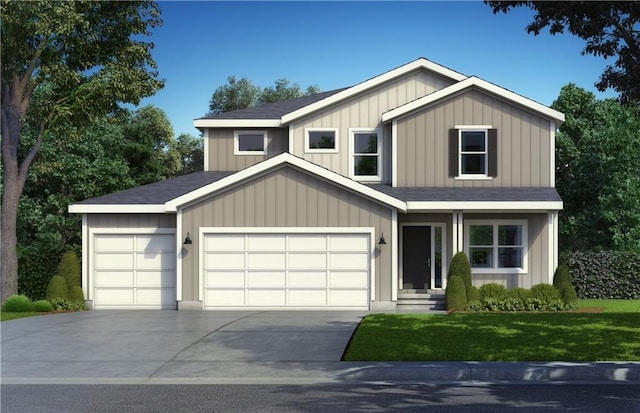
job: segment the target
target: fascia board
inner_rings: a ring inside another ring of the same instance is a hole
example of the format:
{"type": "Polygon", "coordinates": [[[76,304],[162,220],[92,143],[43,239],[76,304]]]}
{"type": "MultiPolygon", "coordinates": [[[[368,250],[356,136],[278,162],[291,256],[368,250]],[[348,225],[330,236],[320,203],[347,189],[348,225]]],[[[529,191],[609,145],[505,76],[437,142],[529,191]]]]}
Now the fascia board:
{"type": "Polygon", "coordinates": [[[431,71],[459,82],[467,78],[467,76],[442,66],[423,58],[414,61],[385,73],[360,83],[343,91],[330,96],[322,100],[282,116],[282,124],[286,124],[315,111],[372,88],[397,77],[401,76],[414,70],[422,68],[431,71]]]}
{"type": "Polygon", "coordinates": [[[465,201],[410,201],[406,203],[408,211],[439,210],[484,211],[557,211],[564,209],[562,201],[465,201]]]}
{"type": "Polygon", "coordinates": [[[194,126],[197,128],[220,127],[232,127],[236,128],[249,127],[280,127],[281,123],[280,119],[194,119],[194,126]]]}
{"type": "Polygon", "coordinates": [[[513,102],[552,119],[564,122],[565,118],[564,114],[532,100],[473,76],[464,80],[420,98],[399,107],[386,112],[381,116],[384,124],[394,119],[463,90],[470,87],[474,86],[513,102]]]}
{"type": "Polygon", "coordinates": [[[167,212],[164,204],[73,204],[68,207],[69,213],[81,213],[85,214],[96,213],[163,213],[167,212]]]}

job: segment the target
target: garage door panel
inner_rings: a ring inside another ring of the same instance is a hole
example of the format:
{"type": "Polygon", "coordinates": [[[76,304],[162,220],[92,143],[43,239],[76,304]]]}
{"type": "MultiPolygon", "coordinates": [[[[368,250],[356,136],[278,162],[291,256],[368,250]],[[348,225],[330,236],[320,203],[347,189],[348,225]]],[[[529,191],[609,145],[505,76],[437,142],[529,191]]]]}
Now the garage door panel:
{"type": "Polygon", "coordinates": [[[302,307],[307,306],[321,307],[327,305],[327,290],[291,290],[289,293],[289,304],[293,306],[298,306],[302,307]]]}
{"type": "Polygon", "coordinates": [[[227,307],[240,307],[245,306],[245,289],[224,289],[216,290],[212,289],[206,291],[205,299],[207,303],[214,303],[218,306],[227,307]]]}
{"type": "Polygon", "coordinates": [[[368,239],[358,234],[335,234],[329,236],[329,249],[332,251],[354,251],[352,250],[368,251],[368,239]]]}
{"type": "Polygon", "coordinates": [[[329,259],[330,263],[329,267],[333,269],[338,269],[342,268],[347,269],[357,269],[366,268],[369,260],[369,254],[365,252],[360,253],[331,253],[329,259]]]}
{"type": "Polygon", "coordinates": [[[326,271],[319,271],[315,272],[311,271],[302,272],[296,271],[289,271],[289,287],[325,287],[327,284],[327,275],[326,271]]]}
{"type": "Polygon", "coordinates": [[[282,234],[273,235],[265,234],[254,234],[248,236],[248,250],[281,250],[285,249],[286,241],[286,237],[282,234]]]}
{"type": "Polygon", "coordinates": [[[238,272],[226,271],[207,271],[205,283],[206,283],[206,287],[212,288],[223,287],[244,287],[245,283],[245,271],[238,272]]]}
{"type": "Polygon", "coordinates": [[[329,299],[328,304],[329,306],[344,307],[355,306],[367,301],[368,297],[368,290],[329,290],[329,299]]]}
{"type": "MultiPolygon", "coordinates": [[[[142,306],[156,306],[160,303],[168,303],[172,301],[173,296],[172,295],[173,290],[161,288],[138,288],[136,291],[136,304],[142,306]]],[[[175,298],[173,300],[175,303],[175,298]]]]}
{"type": "Polygon", "coordinates": [[[175,274],[171,271],[138,271],[136,275],[136,283],[138,287],[175,287],[175,274]]]}
{"type": "Polygon", "coordinates": [[[206,263],[207,268],[234,269],[245,269],[245,253],[206,253],[206,263]]]}
{"type": "Polygon", "coordinates": [[[95,283],[96,287],[134,287],[134,275],[133,271],[95,271],[95,283]]]}
{"type": "Polygon", "coordinates": [[[118,234],[108,235],[104,235],[100,235],[95,237],[95,245],[94,247],[95,251],[111,251],[134,250],[134,236],[130,235],[122,235],[118,234]]]}
{"type": "Polygon", "coordinates": [[[263,307],[261,306],[270,307],[280,307],[286,305],[286,292],[282,289],[265,290],[261,289],[255,289],[253,290],[247,290],[247,304],[250,306],[263,307]]]}
{"type": "Polygon", "coordinates": [[[96,253],[95,258],[95,269],[130,269],[134,267],[134,253],[96,253]]]}
{"type": "Polygon", "coordinates": [[[140,251],[140,250],[151,251],[169,251],[174,249],[174,237],[167,235],[162,236],[154,235],[142,236],[140,235],[136,237],[136,249],[140,251]]]}
{"type": "Polygon", "coordinates": [[[145,252],[136,254],[136,266],[139,268],[160,268],[173,269],[175,266],[175,255],[171,252],[145,252]]]}
{"type": "Polygon", "coordinates": [[[134,289],[106,288],[102,288],[95,291],[95,300],[97,305],[101,305],[102,302],[104,306],[134,306],[134,289]]]}
{"type": "Polygon", "coordinates": [[[289,236],[289,249],[292,251],[304,251],[323,250],[323,251],[327,249],[327,236],[324,234],[296,234],[289,236]]]}
{"type": "Polygon", "coordinates": [[[366,271],[336,272],[333,271],[329,273],[329,285],[333,287],[357,287],[366,286],[368,281],[368,274],[366,271]]]}
{"type": "Polygon", "coordinates": [[[206,250],[218,250],[222,251],[245,250],[245,234],[232,234],[216,235],[208,234],[205,239],[204,246],[206,250]]]}
{"type": "Polygon", "coordinates": [[[267,269],[284,268],[286,264],[286,255],[283,253],[254,253],[250,252],[248,255],[248,268],[255,269],[267,269]]]}
{"type": "Polygon", "coordinates": [[[294,269],[325,269],[327,266],[327,260],[326,253],[322,252],[318,253],[300,253],[296,252],[289,255],[289,268],[294,269]]]}
{"type": "Polygon", "coordinates": [[[279,272],[254,272],[248,271],[248,287],[286,287],[286,272],[283,271],[279,272]]]}

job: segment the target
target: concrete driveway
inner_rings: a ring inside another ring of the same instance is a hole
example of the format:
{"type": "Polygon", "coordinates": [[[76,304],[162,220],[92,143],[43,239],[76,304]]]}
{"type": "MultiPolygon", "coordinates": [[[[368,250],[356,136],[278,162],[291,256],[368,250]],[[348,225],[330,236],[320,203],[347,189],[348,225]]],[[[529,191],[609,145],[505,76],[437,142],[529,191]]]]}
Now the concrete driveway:
{"type": "Polygon", "coordinates": [[[165,381],[198,380],[221,382],[227,380],[262,381],[268,376],[272,381],[297,379],[315,381],[323,377],[329,377],[335,369],[354,330],[366,312],[348,311],[339,312],[327,311],[227,311],[215,312],[139,311],[87,311],[83,312],[39,316],[0,323],[1,343],[1,375],[3,383],[21,383],[76,382],[80,383],[165,381]]]}

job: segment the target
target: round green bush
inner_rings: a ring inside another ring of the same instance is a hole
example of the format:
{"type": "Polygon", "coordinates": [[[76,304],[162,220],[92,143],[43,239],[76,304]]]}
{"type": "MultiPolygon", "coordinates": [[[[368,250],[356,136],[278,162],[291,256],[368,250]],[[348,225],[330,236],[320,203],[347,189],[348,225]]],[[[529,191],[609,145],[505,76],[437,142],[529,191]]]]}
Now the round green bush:
{"type": "Polygon", "coordinates": [[[2,306],[2,310],[5,312],[29,312],[33,311],[33,304],[31,300],[27,296],[23,295],[13,295],[8,297],[5,301],[2,306]]]}
{"type": "Polygon", "coordinates": [[[487,283],[489,284],[484,284],[479,288],[479,292],[481,300],[486,300],[484,299],[490,298],[499,300],[506,296],[506,289],[503,285],[495,283],[487,283]]]}
{"type": "Polygon", "coordinates": [[[465,286],[465,290],[468,290],[472,285],[471,270],[468,258],[464,252],[457,252],[451,260],[448,272],[448,277],[458,276],[462,278],[465,286]]]}
{"type": "Polygon", "coordinates": [[[557,288],[550,284],[541,283],[543,284],[538,284],[531,287],[531,293],[533,298],[540,300],[543,304],[548,305],[554,301],[561,300],[560,292],[557,288]]]}
{"type": "Polygon", "coordinates": [[[74,286],[81,286],[81,270],[80,263],[76,254],[72,251],[67,251],[62,257],[57,269],[57,274],[63,276],[67,283],[69,289],[74,286]]]}
{"type": "Polygon", "coordinates": [[[53,307],[51,303],[49,301],[45,300],[38,300],[33,303],[33,305],[34,311],[39,312],[49,312],[53,311],[53,307]]]}
{"type": "Polygon", "coordinates": [[[464,282],[461,277],[457,276],[452,277],[448,278],[445,293],[446,306],[448,311],[457,310],[461,311],[466,309],[467,301],[464,282]]]}
{"type": "Polygon", "coordinates": [[[72,301],[79,301],[84,302],[84,296],[82,288],[79,286],[72,286],[69,291],[69,300],[72,301]]]}
{"type": "Polygon", "coordinates": [[[47,287],[45,297],[47,300],[51,301],[52,299],[59,298],[68,299],[68,288],[66,280],[63,276],[59,275],[54,275],[51,279],[47,287]]]}
{"type": "Polygon", "coordinates": [[[467,303],[473,302],[479,302],[480,300],[480,296],[478,288],[474,286],[470,286],[470,287],[466,289],[467,303]]]}
{"type": "Polygon", "coordinates": [[[532,295],[531,291],[525,288],[514,288],[507,291],[507,296],[511,298],[514,298],[519,299],[523,301],[527,299],[532,297],[532,295]]]}

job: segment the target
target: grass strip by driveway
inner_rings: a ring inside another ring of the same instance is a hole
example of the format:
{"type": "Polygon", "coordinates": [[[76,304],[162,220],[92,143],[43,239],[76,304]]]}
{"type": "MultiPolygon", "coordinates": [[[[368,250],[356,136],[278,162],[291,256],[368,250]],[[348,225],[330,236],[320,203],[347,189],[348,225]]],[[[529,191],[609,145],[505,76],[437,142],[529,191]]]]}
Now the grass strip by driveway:
{"type": "Polygon", "coordinates": [[[344,357],[345,361],[581,361],[640,361],[640,313],[458,313],[449,315],[431,314],[375,314],[367,316],[361,323],[354,334],[344,357]]]}
{"type": "Polygon", "coordinates": [[[6,312],[2,311],[4,312],[0,312],[0,321],[6,321],[21,318],[30,317],[38,315],[40,315],[43,313],[35,312],[6,312]]]}
{"type": "Polygon", "coordinates": [[[633,300],[627,299],[580,299],[577,304],[578,308],[602,308],[606,312],[623,312],[627,313],[631,312],[640,313],[640,299],[633,300]]]}

